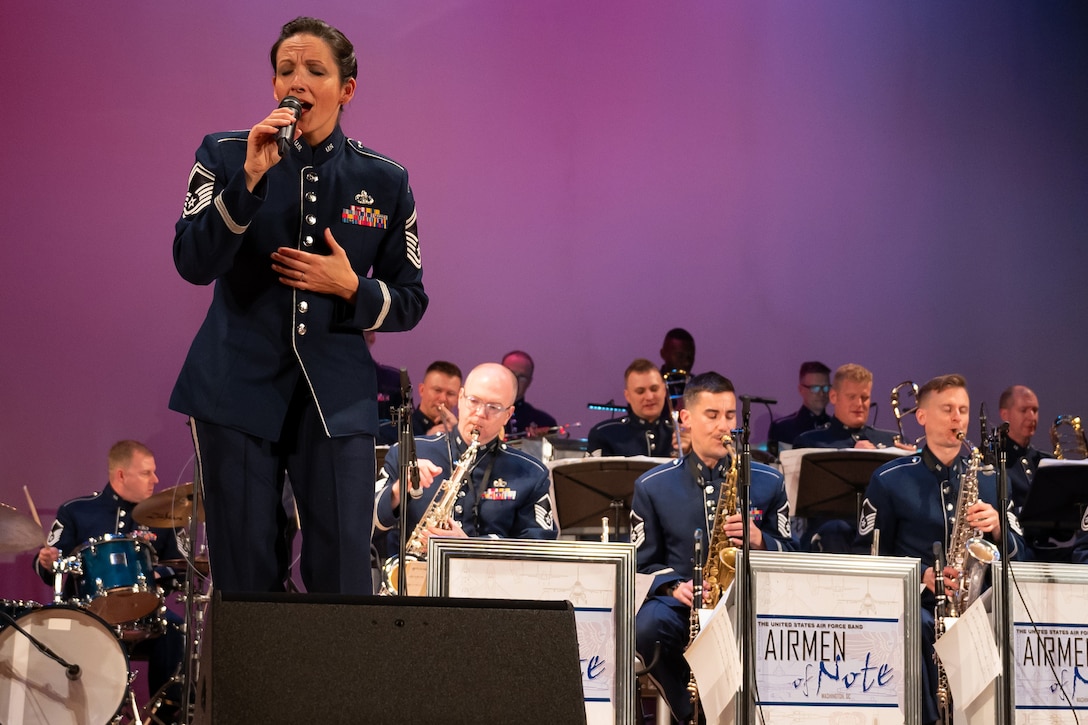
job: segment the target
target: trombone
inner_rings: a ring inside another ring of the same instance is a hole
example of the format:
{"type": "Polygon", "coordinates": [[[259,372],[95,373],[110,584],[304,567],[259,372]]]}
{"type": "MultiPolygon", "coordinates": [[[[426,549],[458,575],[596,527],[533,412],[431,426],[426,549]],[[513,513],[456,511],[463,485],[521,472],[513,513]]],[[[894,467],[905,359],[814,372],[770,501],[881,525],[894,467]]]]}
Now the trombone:
{"type": "Polygon", "coordinates": [[[918,403],[917,398],[919,390],[919,386],[912,381],[908,380],[901,383],[894,387],[891,392],[891,403],[892,411],[896,421],[898,433],[895,437],[895,442],[900,443],[904,442],[904,434],[902,420],[904,417],[916,411],[918,407],[918,403]],[[905,408],[901,407],[901,391],[905,391],[912,404],[905,408]]]}
{"type": "Polygon", "coordinates": [[[683,457],[683,449],[679,419],[680,404],[683,402],[683,398],[687,383],[691,377],[687,370],[674,369],[666,372],[662,375],[665,385],[666,404],[674,426],[674,434],[678,460],[683,457]]]}

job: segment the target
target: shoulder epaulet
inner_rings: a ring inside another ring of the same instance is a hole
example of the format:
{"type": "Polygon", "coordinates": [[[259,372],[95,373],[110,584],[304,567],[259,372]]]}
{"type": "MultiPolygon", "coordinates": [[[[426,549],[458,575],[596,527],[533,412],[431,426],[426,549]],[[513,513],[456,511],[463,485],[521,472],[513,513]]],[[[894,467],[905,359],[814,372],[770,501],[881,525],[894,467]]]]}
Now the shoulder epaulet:
{"type": "Polygon", "coordinates": [[[541,470],[547,472],[547,467],[537,458],[517,448],[515,448],[504,443],[499,445],[504,452],[515,455],[515,456],[533,464],[541,470]]]}
{"type": "Polygon", "coordinates": [[[923,460],[920,455],[912,455],[910,456],[904,456],[884,464],[878,471],[877,476],[881,477],[890,472],[898,468],[908,464],[915,464],[919,463],[923,460]]]}
{"type": "Polygon", "coordinates": [[[398,163],[393,160],[374,151],[366,147],[360,142],[354,139],[348,138],[347,141],[348,145],[353,151],[362,156],[375,159],[392,165],[403,171],[407,170],[398,163]]]}

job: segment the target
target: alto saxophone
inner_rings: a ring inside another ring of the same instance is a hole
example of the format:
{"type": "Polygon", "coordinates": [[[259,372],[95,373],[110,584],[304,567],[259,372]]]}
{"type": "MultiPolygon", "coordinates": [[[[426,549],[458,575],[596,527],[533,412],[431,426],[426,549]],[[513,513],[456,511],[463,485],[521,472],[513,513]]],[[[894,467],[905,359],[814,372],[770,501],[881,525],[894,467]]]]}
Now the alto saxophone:
{"type": "Polygon", "coordinates": [[[948,545],[948,564],[956,569],[958,587],[948,599],[946,616],[955,618],[961,615],[980,593],[988,566],[1001,558],[997,546],[983,538],[981,531],[970,526],[967,520],[967,510],[978,501],[978,474],[982,464],[982,457],[978,448],[972,446],[966,441],[964,431],[956,434],[970,452],[967,470],[961,477],[954,524],[948,545]]]}
{"type": "MultiPolygon", "coordinates": [[[[405,551],[405,561],[424,561],[427,555],[423,535],[428,527],[449,528],[448,521],[452,514],[458,493],[474,462],[480,445],[478,439],[481,432],[477,429],[472,431],[470,445],[458,460],[449,478],[442,482],[438,491],[419,520],[406,542],[405,551]]],[[[396,595],[400,564],[399,555],[387,559],[383,567],[383,581],[385,589],[396,595]]],[[[400,505],[408,505],[403,500],[400,505]]]]}
{"type": "MultiPolygon", "coordinates": [[[[725,433],[720,440],[731,454],[731,466],[721,486],[704,563],[703,558],[702,531],[697,529],[695,533],[695,555],[693,571],[693,594],[689,628],[689,647],[700,631],[699,610],[703,607],[713,608],[718,605],[722,592],[735,580],[737,548],[730,545],[724,530],[724,520],[737,509],[737,480],[738,474],[737,457],[731,447],[732,437],[725,433]]],[[[699,723],[699,693],[695,675],[691,673],[687,687],[693,712],[691,723],[699,723]]]]}
{"type": "Polygon", "coordinates": [[[705,565],[703,571],[703,600],[708,608],[712,608],[716,606],[723,591],[735,580],[737,548],[730,545],[724,530],[724,523],[726,518],[737,511],[737,490],[738,468],[737,457],[732,445],[732,438],[727,434],[720,439],[731,455],[731,465],[721,486],[718,502],[715,511],[713,529],[710,533],[705,565]]]}
{"type": "MultiPolygon", "coordinates": [[[[961,477],[954,524],[947,548],[947,565],[956,568],[958,588],[948,595],[944,594],[943,571],[935,571],[934,587],[937,604],[935,612],[935,635],[938,640],[943,636],[948,626],[947,620],[958,618],[975,600],[981,592],[988,566],[1000,559],[1000,552],[996,546],[982,538],[982,532],[968,525],[967,510],[978,501],[978,475],[982,465],[982,456],[978,448],[970,445],[963,431],[958,431],[957,436],[969,452],[968,467],[961,477]]],[[[934,652],[937,669],[937,690],[938,722],[947,725],[952,722],[952,696],[947,674],[938,655],[934,652]]]]}

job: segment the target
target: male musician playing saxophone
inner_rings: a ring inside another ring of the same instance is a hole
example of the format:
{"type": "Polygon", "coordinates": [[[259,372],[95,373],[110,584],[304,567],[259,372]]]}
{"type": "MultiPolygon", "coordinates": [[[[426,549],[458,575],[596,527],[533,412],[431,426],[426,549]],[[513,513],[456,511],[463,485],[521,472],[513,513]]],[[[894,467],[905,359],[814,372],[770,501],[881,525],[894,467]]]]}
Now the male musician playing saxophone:
{"type": "Polygon", "coordinates": [[[674,425],[665,404],[667,392],[663,376],[650,360],[640,358],[633,361],[625,371],[624,397],[628,405],[628,414],[621,418],[603,421],[597,424],[589,431],[587,448],[591,455],[670,457],[675,451],[674,425]]]}
{"type": "MultiPolygon", "coordinates": [[[[691,378],[686,386],[680,420],[691,432],[692,451],[679,460],[651,469],[636,480],[631,513],[632,541],[636,546],[639,573],[657,574],[647,598],[636,615],[636,649],[645,662],[651,662],[655,641],[662,642],[658,662],[650,671],[675,716],[684,723],[691,718],[692,708],[687,689],[690,671],[682,655],[689,641],[690,609],[692,605],[692,565],[695,531],[701,530],[704,542],[710,543],[709,532],[719,525],[732,546],[740,547],[743,528],[740,514],[732,511],[716,516],[716,506],[731,463],[731,455],[722,439],[736,425],[736,398],[732,382],[717,373],[709,372],[691,378]]],[[[794,550],[789,528],[789,506],[781,474],[771,467],[752,462],[751,489],[750,545],[753,549],[794,550]]]]}
{"type": "MultiPolygon", "coordinates": [[[[874,531],[879,530],[879,555],[919,557],[923,567],[922,583],[926,588],[922,597],[923,689],[923,722],[934,722],[938,718],[936,701],[937,673],[933,662],[935,583],[933,543],[941,542],[946,548],[957,516],[966,516],[968,524],[996,543],[1003,534],[1007,537],[1009,554],[1012,559],[1022,559],[1025,548],[1018,521],[1010,506],[1003,518],[994,507],[998,504],[995,474],[984,469],[978,472],[978,500],[961,512],[956,511],[961,479],[969,464],[960,435],[971,428],[970,403],[963,376],[953,374],[935,377],[920,388],[917,397],[918,407],[915,415],[925,434],[925,445],[919,454],[894,460],[876,469],[869,483],[859,519],[857,545],[870,549],[874,531]]],[[[942,575],[947,592],[957,588],[955,568],[945,567],[942,575]]],[[[947,559],[957,552],[946,552],[947,559]]]]}
{"type": "Polygon", "coordinates": [[[835,371],[829,397],[830,404],[834,406],[834,416],[825,426],[800,434],[793,442],[793,448],[831,448],[835,449],[852,448],[885,448],[895,445],[895,433],[874,428],[867,424],[870,409],[873,378],[872,372],[858,364],[849,363],[841,366],[835,371]]]}
{"type": "MultiPolygon", "coordinates": [[[[518,383],[511,371],[497,363],[485,363],[471,370],[460,391],[458,403],[459,418],[455,429],[449,433],[415,439],[422,495],[409,501],[408,530],[414,529],[438,491],[437,485],[448,478],[456,463],[469,447],[473,431],[478,431],[479,448],[471,469],[462,484],[448,529],[437,526],[428,527],[423,539],[432,536],[553,539],[559,534],[554,523],[548,469],[535,458],[500,441],[498,436],[511,416],[518,383]]],[[[386,456],[378,485],[385,484],[377,498],[376,526],[388,531],[399,524],[399,446],[393,446],[386,456]]]]}

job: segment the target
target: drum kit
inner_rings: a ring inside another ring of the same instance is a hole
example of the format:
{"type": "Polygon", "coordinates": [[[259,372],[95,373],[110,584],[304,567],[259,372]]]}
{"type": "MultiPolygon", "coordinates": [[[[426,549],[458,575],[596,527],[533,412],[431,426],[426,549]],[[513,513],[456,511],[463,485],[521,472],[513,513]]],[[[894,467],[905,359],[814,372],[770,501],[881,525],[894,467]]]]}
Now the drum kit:
{"type": "MultiPolygon", "coordinates": [[[[172,684],[184,691],[195,678],[195,666],[211,583],[207,556],[175,560],[158,560],[153,547],[137,536],[107,535],[89,540],[54,564],[54,598],[53,603],[0,599],[0,723],[96,725],[110,723],[163,723],[156,715],[164,703],[164,691],[172,684]],[[166,620],[166,600],[154,567],[169,567],[179,573],[178,602],[185,605],[186,660],[171,681],[141,709],[138,705],[133,686],[136,674],[130,671],[128,645],[161,636],[174,625],[166,620]],[[64,578],[78,585],[79,596],[65,596],[64,578]]],[[[131,510],[136,522],[154,528],[187,528],[195,533],[193,485],[189,483],[153,495],[131,510]]],[[[10,506],[0,503],[0,554],[36,551],[46,545],[44,532],[28,494],[33,519],[21,514],[10,506]]],[[[196,522],[203,522],[203,511],[196,505],[196,522]]]]}

